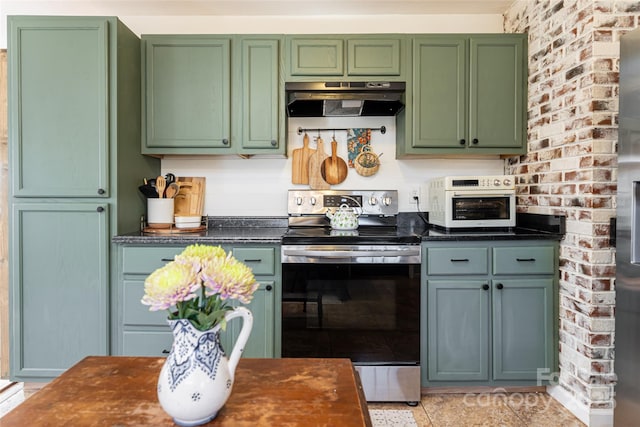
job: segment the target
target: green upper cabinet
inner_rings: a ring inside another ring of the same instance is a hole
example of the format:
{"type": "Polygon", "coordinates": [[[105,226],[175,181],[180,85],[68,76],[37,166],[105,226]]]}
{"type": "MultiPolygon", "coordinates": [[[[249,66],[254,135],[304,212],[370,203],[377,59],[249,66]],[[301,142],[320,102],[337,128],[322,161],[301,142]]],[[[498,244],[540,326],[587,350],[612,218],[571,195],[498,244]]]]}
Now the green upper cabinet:
{"type": "Polygon", "coordinates": [[[146,143],[142,151],[155,153],[167,149],[193,148],[208,149],[230,148],[231,129],[230,116],[231,111],[230,94],[231,41],[229,37],[215,37],[197,38],[162,36],[145,38],[144,48],[145,82],[146,101],[144,105],[146,122],[145,129],[146,143]]]}
{"type": "Polygon", "coordinates": [[[501,35],[499,36],[475,36],[470,38],[469,43],[470,48],[469,125],[468,138],[471,142],[469,146],[470,150],[498,149],[501,153],[520,154],[525,152],[526,132],[526,112],[527,58],[525,46],[527,35],[501,35]]]}
{"type": "Polygon", "coordinates": [[[369,80],[373,79],[398,80],[405,80],[409,68],[407,63],[409,56],[406,50],[407,46],[406,37],[401,35],[370,35],[291,35],[285,37],[286,45],[285,57],[286,69],[286,77],[288,81],[321,79],[325,80],[369,80]]]}
{"type": "Polygon", "coordinates": [[[401,62],[401,52],[403,40],[399,38],[385,39],[347,39],[347,76],[400,76],[402,71],[401,62]]]}
{"type": "Polygon", "coordinates": [[[279,118],[280,94],[279,36],[260,38],[251,36],[185,35],[144,35],[142,49],[144,76],[142,153],[154,155],[180,154],[284,154],[284,143],[281,138],[285,118],[279,118]]]}
{"type": "Polygon", "coordinates": [[[286,37],[287,48],[288,76],[343,76],[345,71],[344,68],[344,41],[342,37],[330,38],[308,38],[301,36],[286,37]]]}
{"type": "Polygon", "coordinates": [[[445,154],[464,154],[468,155],[487,154],[523,154],[526,149],[526,59],[526,36],[521,34],[498,34],[494,35],[426,35],[416,36],[413,41],[413,102],[407,105],[408,115],[397,145],[397,157],[445,154]]]}
{"type": "Polygon", "coordinates": [[[13,197],[110,197],[108,144],[109,132],[108,90],[108,23],[100,18],[70,19],[66,18],[46,19],[13,18],[10,22],[11,44],[10,81],[12,96],[12,106],[10,114],[10,126],[13,133],[11,167],[11,184],[13,197]]]}
{"type": "Polygon", "coordinates": [[[241,79],[234,87],[234,93],[241,102],[234,105],[234,114],[239,118],[233,121],[233,133],[236,141],[240,140],[240,147],[236,150],[240,154],[284,154],[285,144],[283,133],[284,125],[284,113],[280,113],[280,106],[284,104],[280,99],[280,39],[252,38],[247,36],[239,39],[236,63],[240,63],[241,79]]]}

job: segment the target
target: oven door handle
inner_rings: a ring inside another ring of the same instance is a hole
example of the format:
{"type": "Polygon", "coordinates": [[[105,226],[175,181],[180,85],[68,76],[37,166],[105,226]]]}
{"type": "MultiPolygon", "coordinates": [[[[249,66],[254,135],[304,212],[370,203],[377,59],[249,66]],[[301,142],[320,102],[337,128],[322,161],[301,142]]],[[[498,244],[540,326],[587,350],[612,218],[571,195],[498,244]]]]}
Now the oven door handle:
{"type": "Polygon", "coordinates": [[[494,192],[488,191],[453,191],[453,197],[481,198],[496,197],[510,197],[515,195],[515,193],[494,192]]]}
{"type": "Polygon", "coordinates": [[[318,259],[344,259],[360,257],[382,257],[380,256],[392,257],[420,256],[420,247],[416,248],[385,250],[375,251],[377,250],[331,250],[287,249],[283,249],[283,255],[290,256],[297,256],[318,259]]]}

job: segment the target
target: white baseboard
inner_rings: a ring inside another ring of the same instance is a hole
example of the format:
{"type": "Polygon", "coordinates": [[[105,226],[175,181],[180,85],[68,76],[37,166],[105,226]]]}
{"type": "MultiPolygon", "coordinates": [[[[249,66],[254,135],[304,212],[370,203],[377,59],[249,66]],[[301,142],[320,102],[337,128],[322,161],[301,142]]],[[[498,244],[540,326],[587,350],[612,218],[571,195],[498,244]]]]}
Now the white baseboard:
{"type": "Polygon", "coordinates": [[[24,391],[24,383],[14,382],[5,387],[0,394],[0,418],[17,406],[25,400],[24,391]]]}
{"type": "Polygon", "coordinates": [[[561,386],[557,385],[547,386],[547,393],[559,402],[585,424],[589,427],[613,427],[614,409],[592,409],[580,402],[576,400],[574,396],[561,386]]]}

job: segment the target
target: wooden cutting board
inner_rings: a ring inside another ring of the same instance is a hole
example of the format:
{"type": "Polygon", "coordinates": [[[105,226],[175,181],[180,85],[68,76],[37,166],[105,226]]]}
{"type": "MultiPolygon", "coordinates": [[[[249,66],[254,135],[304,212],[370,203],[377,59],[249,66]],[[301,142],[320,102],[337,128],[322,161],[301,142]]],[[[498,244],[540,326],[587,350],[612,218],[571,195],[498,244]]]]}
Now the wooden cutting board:
{"type": "Polygon", "coordinates": [[[309,184],[309,158],[316,150],[309,148],[309,138],[307,133],[305,133],[303,139],[303,148],[293,149],[292,160],[292,184],[309,184]]]}
{"type": "Polygon", "coordinates": [[[206,177],[177,177],[176,182],[180,185],[180,189],[174,200],[174,213],[178,216],[202,216],[203,213],[206,177]]]}
{"type": "Polygon", "coordinates": [[[330,185],[324,180],[321,174],[321,166],[323,162],[328,156],[324,150],[323,140],[318,136],[317,143],[317,147],[315,152],[310,156],[308,165],[309,171],[309,184],[311,189],[329,189],[330,185]]]}

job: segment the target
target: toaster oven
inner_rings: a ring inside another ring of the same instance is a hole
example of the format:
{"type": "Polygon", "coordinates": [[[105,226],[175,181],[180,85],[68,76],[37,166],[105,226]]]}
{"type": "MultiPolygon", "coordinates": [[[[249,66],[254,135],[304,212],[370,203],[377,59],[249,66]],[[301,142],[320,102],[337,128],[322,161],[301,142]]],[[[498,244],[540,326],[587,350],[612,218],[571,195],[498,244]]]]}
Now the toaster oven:
{"type": "Polygon", "coordinates": [[[515,185],[513,176],[492,175],[490,176],[451,176],[441,177],[431,180],[428,184],[429,222],[435,226],[448,229],[500,227],[505,228],[515,227],[515,185]]]}

